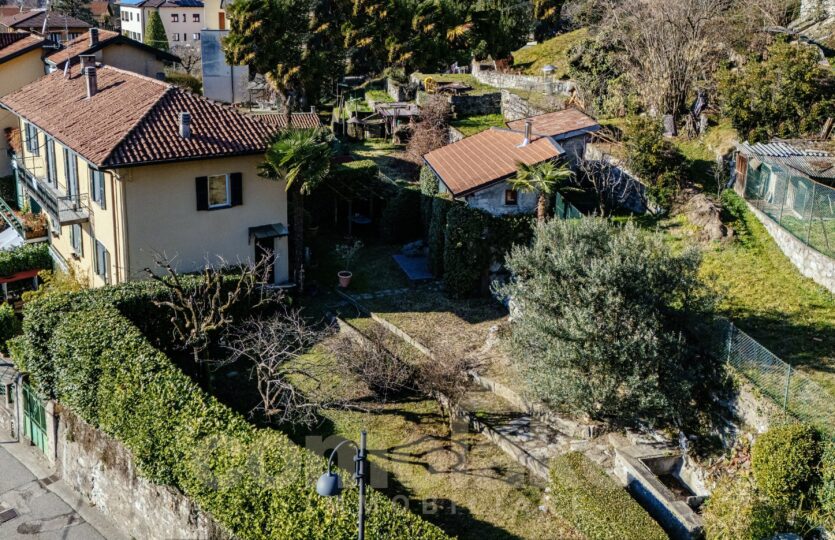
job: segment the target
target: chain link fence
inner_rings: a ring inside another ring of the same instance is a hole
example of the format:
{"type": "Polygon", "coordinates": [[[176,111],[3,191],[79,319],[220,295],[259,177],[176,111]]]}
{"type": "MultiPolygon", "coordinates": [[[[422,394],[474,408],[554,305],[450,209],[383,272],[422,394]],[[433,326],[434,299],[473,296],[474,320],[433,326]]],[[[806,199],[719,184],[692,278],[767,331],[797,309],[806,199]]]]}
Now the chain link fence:
{"type": "Polygon", "coordinates": [[[729,321],[725,321],[724,326],[725,355],[728,363],[739,373],[745,377],[764,395],[772,400],[789,416],[816,426],[829,433],[835,434],[835,402],[831,393],[802,373],[797,371],[729,321]]]}
{"type": "Polygon", "coordinates": [[[807,177],[798,174],[788,167],[769,162],[768,164],[762,163],[755,167],[749,162],[744,193],[745,199],[776,222],[798,239],[826,256],[835,258],[835,189],[813,181],[807,177]]]}

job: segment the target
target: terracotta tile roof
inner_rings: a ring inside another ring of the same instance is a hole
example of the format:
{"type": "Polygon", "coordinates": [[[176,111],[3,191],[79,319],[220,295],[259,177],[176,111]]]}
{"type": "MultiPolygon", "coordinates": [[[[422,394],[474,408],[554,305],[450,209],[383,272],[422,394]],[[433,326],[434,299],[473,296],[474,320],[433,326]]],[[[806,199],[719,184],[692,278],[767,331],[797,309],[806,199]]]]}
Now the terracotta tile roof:
{"type": "Polygon", "coordinates": [[[205,6],[201,0],[143,0],[139,1],[133,0],[123,0],[116,3],[121,6],[136,8],[143,7],[159,8],[196,7],[201,8],[205,6]]]}
{"type": "Polygon", "coordinates": [[[35,48],[41,47],[45,40],[42,38],[23,33],[0,33],[0,64],[9,60],[23,53],[35,48]]]}
{"type": "Polygon", "coordinates": [[[90,42],[89,31],[66,43],[64,48],[51,54],[46,58],[47,62],[62,70],[65,60],[70,59],[72,65],[79,62],[78,56],[84,54],[92,54],[111,44],[118,44],[129,45],[135,48],[143,50],[165,61],[179,63],[180,58],[170,53],[157,49],[113,31],[98,29],[99,39],[97,45],[91,46],[90,42]]]}
{"type": "Polygon", "coordinates": [[[0,104],[45,131],[95,165],[101,167],[116,167],[257,153],[263,152],[274,130],[263,123],[239,113],[230,108],[166,83],[103,65],[97,71],[98,92],[90,100],[86,96],[85,78],[77,68],[70,68],[70,77],[64,78],[62,71],[56,71],[0,99],[0,104]],[[189,112],[191,116],[191,136],[186,139],[179,135],[179,112],[189,112]]]}
{"type": "Polygon", "coordinates": [[[58,30],[62,30],[66,28],[91,28],[90,24],[84,21],[74,17],[59,14],[55,12],[47,12],[38,10],[21,13],[5,17],[0,22],[0,24],[9,28],[24,29],[35,29],[40,30],[43,26],[44,20],[48,19],[48,29],[58,30]]]}
{"type": "Polygon", "coordinates": [[[562,148],[549,137],[533,137],[529,144],[520,148],[524,135],[518,132],[496,128],[492,128],[426,154],[424,158],[455,197],[461,196],[510,176],[516,172],[518,163],[533,164],[556,158],[563,154],[562,148]]]}
{"type": "MultiPolygon", "coordinates": [[[[316,112],[298,112],[291,114],[291,124],[294,129],[314,129],[322,126],[321,120],[316,112]]],[[[286,128],[286,122],[285,115],[281,113],[252,113],[252,117],[260,120],[275,130],[280,130],[286,128]]]]}
{"type": "Polygon", "coordinates": [[[108,11],[110,6],[110,2],[106,0],[96,0],[89,3],[89,6],[93,16],[99,19],[108,14],[108,11]]]}
{"type": "Polygon", "coordinates": [[[525,127],[525,121],[530,119],[533,123],[532,128],[532,132],[539,135],[552,137],[558,140],[561,135],[577,131],[585,131],[590,132],[597,131],[600,127],[597,121],[591,117],[574,108],[568,108],[563,110],[536,116],[506,123],[509,129],[520,131],[524,131],[525,127]]]}
{"type": "MultiPolygon", "coordinates": [[[[74,58],[79,55],[84,54],[92,48],[90,44],[90,37],[89,31],[65,43],[64,48],[49,55],[47,59],[51,64],[60,65],[69,58],[74,58]]],[[[98,30],[99,38],[99,45],[96,49],[118,38],[120,34],[116,32],[100,29],[98,30]]]]}

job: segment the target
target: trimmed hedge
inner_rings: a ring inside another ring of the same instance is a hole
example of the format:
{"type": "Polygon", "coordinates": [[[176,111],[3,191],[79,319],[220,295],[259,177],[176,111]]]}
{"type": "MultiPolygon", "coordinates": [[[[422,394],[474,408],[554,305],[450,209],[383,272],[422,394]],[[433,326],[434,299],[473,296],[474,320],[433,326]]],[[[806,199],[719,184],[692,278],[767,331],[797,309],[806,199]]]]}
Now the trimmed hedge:
{"type": "Polygon", "coordinates": [[[429,268],[436,277],[443,277],[444,269],[445,237],[446,233],[447,214],[455,203],[450,199],[438,196],[431,199],[431,216],[427,242],[429,250],[429,268]]]}
{"type": "Polygon", "coordinates": [[[811,489],[816,481],[822,450],[819,433],[811,426],[799,423],[773,426],[757,438],[752,449],[752,468],[757,486],[766,497],[781,505],[796,505],[804,496],[808,498],[811,489]]]}
{"type": "Polygon", "coordinates": [[[558,457],[551,462],[551,504],[553,511],[570,523],[589,540],[635,539],[648,540],[667,540],[667,536],[661,528],[626,491],[607,475],[604,470],[592,462],[579,452],[572,452],[558,457]]]}
{"type": "Polygon", "coordinates": [[[339,164],[331,169],[331,175],[333,180],[344,182],[358,182],[362,183],[370,181],[376,181],[379,176],[379,168],[373,160],[367,159],[347,162],[339,164]]]}
{"type": "Polygon", "coordinates": [[[421,220],[421,193],[415,189],[403,188],[389,201],[382,213],[381,224],[382,236],[388,243],[400,243],[412,241],[422,237],[421,220]]]}
{"type": "MultiPolygon", "coordinates": [[[[356,530],[357,491],[349,488],[339,501],[318,497],[313,484],[326,467],[324,459],[293,444],[282,432],[250,426],[243,417],[207,394],[151,343],[125,314],[164,320],[166,315],[149,301],[161,292],[157,284],[145,282],[76,293],[57,294],[26,305],[23,336],[12,341],[15,362],[30,373],[31,379],[43,394],[56,397],[94,426],[123,443],[130,450],[141,474],[153,481],[179,488],[240,539],[295,539],[354,538],[356,530]]],[[[447,539],[446,534],[371,489],[366,527],[370,538],[392,538],[447,539]]]]}
{"type": "Polygon", "coordinates": [[[48,245],[45,241],[39,243],[25,244],[8,251],[0,251],[0,276],[8,276],[15,273],[27,270],[36,269],[40,270],[51,269],[53,262],[48,250],[48,245]]]}

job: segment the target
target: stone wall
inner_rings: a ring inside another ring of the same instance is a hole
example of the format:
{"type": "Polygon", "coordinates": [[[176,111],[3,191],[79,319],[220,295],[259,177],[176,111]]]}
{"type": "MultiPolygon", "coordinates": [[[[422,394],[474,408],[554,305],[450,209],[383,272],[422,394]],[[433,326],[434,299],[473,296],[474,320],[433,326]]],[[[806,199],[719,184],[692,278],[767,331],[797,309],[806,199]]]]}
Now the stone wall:
{"type": "Polygon", "coordinates": [[[502,90],[501,95],[501,111],[504,118],[508,122],[551,112],[542,108],[534,106],[520,96],[506,90],[502,90]]]}
{"type": "Polygon", "coordinates": [[[525,90],[536,90],[543,93],[551,95],[557,94],[570,95],[575,87],[574,81],[566,80],[555,80],[539,76],[505,73],[494,70],[481,69],[479,62],[473,62],[472,67],[472,74],[475,79],[482,83],[498,88],[505,88],[525,90]]]}
{"type": "Polygon", "coordinates": [[[409,101],[414,98],[415,92],[415,88],[412,86],[402,84],[390,78],[387,78],[386,83],[386,90],[389,96],[397,102],[402,102],[409,101]]]}
{"type": "MultiPolygon", "coordinates": [[[[454,113],[460,116],[468,116],[494,114],[500,114],[502,107],[502,95],[498,92],[493,93],[481,94],[467,94],[455,96],[445,96],[450,104],[454,113]]],[[[422,91],[417,91],[416,102],[421,107],[429,100],[430,96],[422,91]]]]}
{"type": "Polygon", "coordinates": [[[801,18],[808,19],[822,19],[828,17],[835,17],[835,0],[801,0],[800,13],[801,18]]]}
{"type": "Polygon", "coordinates": [[[464,134],[461,131],[451,126],[449,128],[449,144],[459,141],[465,138],[464,134]]]}
{"type": "Polygon", "coordinates": [[[210,516],[198,508],[196,504],[176,489],[166,486],[156,485],[138,475],[135,464],[129,452],[123,445],[94,428],[66,408],[62,408],[59,417],[57,435],[58,464],[63,480],[86,499],[111,518],[126,535],[136,538],[149,539],[183,538],[206,539],[223,539],[232,538],[210,516]]]}
{"type": "Polygon", "coordinates": [[[835,294],[835,261],[803,243],[766,215],[761,212],[749,203],[748,207],[761,222],[783,252],[803,275],[810,278],[835,294]]]}

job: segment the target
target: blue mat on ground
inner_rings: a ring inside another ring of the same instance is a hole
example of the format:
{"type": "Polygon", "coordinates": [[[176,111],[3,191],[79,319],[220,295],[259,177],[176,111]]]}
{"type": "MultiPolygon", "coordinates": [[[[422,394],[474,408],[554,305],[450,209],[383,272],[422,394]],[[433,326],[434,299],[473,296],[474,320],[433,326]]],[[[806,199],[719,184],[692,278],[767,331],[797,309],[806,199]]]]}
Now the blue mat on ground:
{"type": "Polygon", "coordinates": [[[429,269],[427,256],[412,257],[398,254],[393,256],[394,260],[407,276],[410,281],[422,281],[431,280],[433,276],[429,269]]]}

